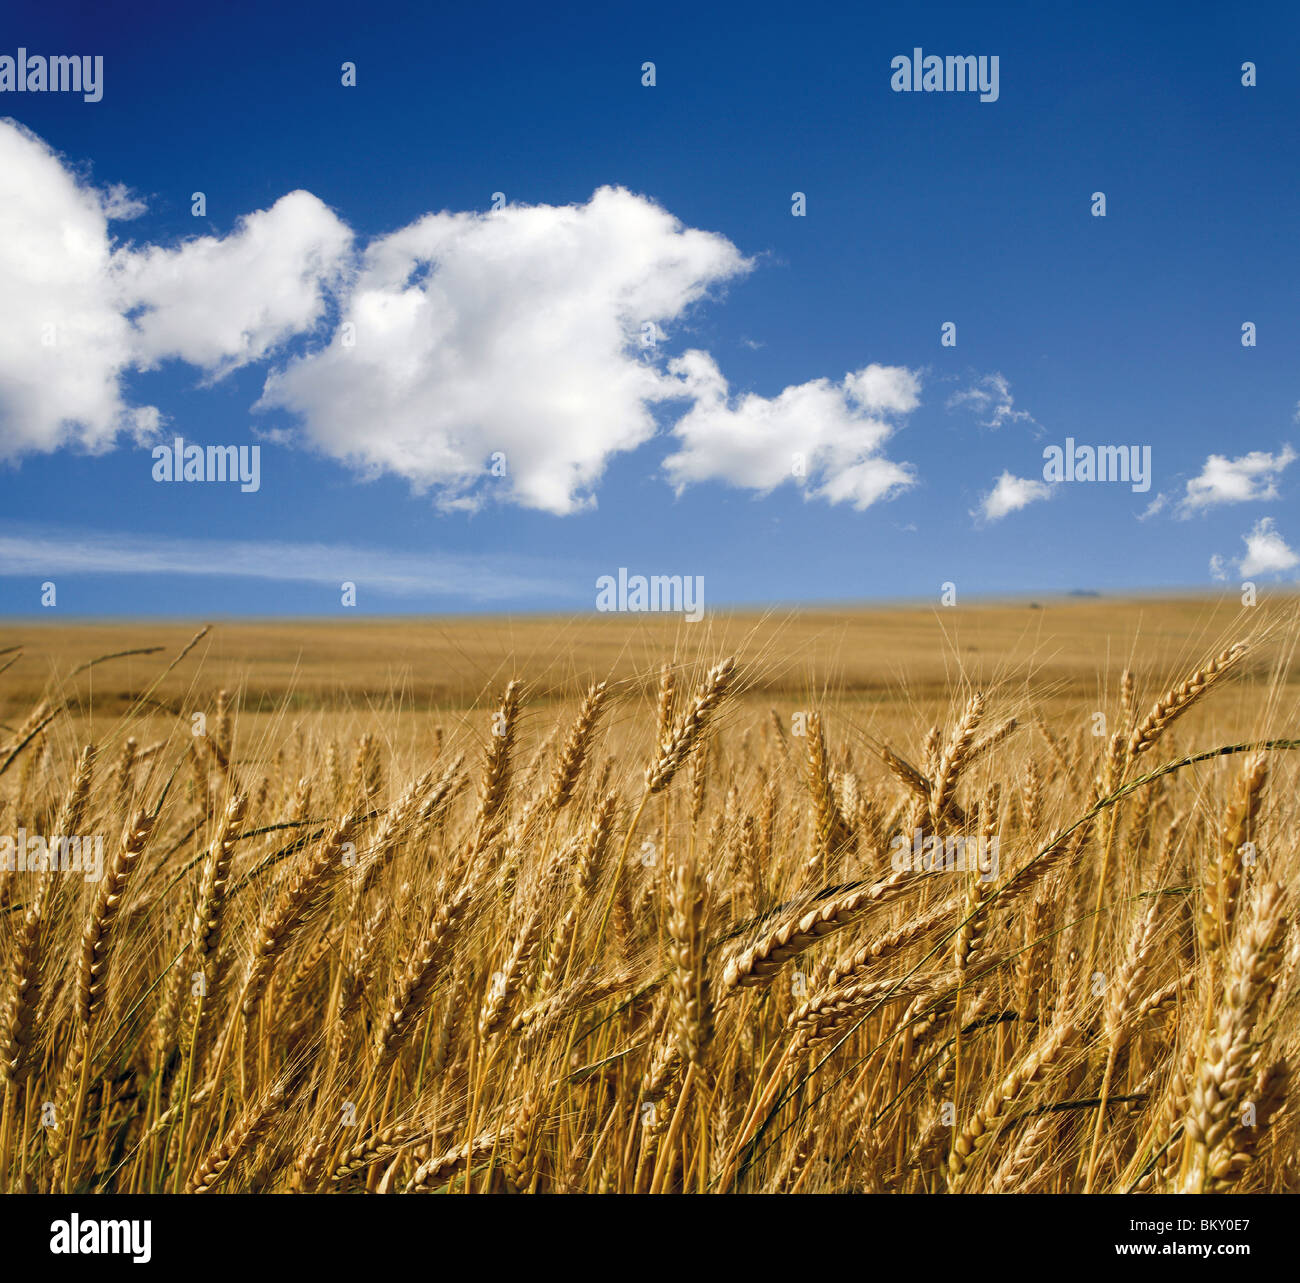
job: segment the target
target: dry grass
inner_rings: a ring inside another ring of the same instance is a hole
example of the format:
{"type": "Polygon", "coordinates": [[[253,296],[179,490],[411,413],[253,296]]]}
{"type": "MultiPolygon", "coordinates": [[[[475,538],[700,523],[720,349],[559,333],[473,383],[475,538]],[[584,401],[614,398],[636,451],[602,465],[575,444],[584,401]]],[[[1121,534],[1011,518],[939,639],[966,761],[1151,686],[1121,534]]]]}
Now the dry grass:
{"type": "Polygon", "coordinates": [[[699,640],[679,629],[501,627],[475,649],[483,624],[361,626],[329,632],[219,628],[193,648],[172,628],[11,629],[18,660],[0,681],[0,833],[104,835],[104,876],[0,870],[0,1186],[7,1190],[962,1191],[1288,1190],[1296,1188],[1297,885],[1294,608],[1232,614],[1200,602],[1133,606],[998,607],[940,619],[917,612],[729,621],[699,640]],[[895,868],[893,838],[997,842],[997,872],[895,868]],[[323,676],[344,654],[365,656],[336,688],[323,676]],[[169,649],[83,667],[89,659],[149,645],[169,649]],[[481,706],[464,693],[474,675],[494,692],[481,706]]]}

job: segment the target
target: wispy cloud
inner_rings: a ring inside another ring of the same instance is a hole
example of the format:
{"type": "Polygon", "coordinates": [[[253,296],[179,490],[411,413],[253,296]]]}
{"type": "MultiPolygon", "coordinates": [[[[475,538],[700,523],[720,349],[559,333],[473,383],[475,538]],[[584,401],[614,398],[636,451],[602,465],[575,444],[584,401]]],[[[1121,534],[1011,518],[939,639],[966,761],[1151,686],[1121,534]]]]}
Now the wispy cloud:
{"type": "Polygon", "coordinates": [[[327,585],[336,589],[345,581],[353,581],[359,589],[401,596],[449,594],[482,601],[557,595],[574,600],[587,592],[586,579],[556,577],[554,561],[543,563],[516,557],[411,553],[343,544],[213,540],[40,529],[0,535],[0,576],[113,575],[168,575],[242,578],[327,585]]]}
{"type": "Polygon", "coordinates": [[[980,420],[981,426],[997,429],[1009,422],[1025,422],[1036,425],[1037,422],[1029,412],[1015,409],[1009,382],[999,371],[983,376],[966,389],[952,394],[945,405],[949,410],[962,406],[968,406],[976,415],[983,416],[980,420]]]}
{"type": "Polygon", "coordinates": [[[1143,511],[1137,518],[1141,522],[1153,517],[1164,511],[1168,504],[1168,496],[1163,492],[1158,492],[1143,511]]]}

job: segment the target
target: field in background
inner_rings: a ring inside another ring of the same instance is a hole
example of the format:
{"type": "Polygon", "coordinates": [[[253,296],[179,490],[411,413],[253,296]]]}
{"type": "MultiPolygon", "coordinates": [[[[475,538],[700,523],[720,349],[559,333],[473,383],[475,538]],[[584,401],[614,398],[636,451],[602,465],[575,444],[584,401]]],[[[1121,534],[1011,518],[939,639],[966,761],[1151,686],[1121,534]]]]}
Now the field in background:
{"type": "Polygon", "coordinates": [[[1300,754],[1281,747],[1177,767],[1181,756],[1244,740],[1300,739],[1297,602],[1278,598],[1247,611],[1234,599],[793,612],[686,624],[671,618],[216,623],[182,658],[194,625],[10,623],[0,637],[0,833],[103,834],[104,878],[0,869],[0,1190],[1012,1191],[1296,1189],[1297,934],[1294,928],[1300,754]],[[927,871],[896,864],[898,834],[996,857],[927,871]]]}
{"type": "MultiPolygon", "coordinates": [[[[741,655],[747,671],[743,698],[792,711],[814,698],[841,701],[864,730],[881,721],[927,724],[955,691],[971,684],[1011,699],[1028,698],[1046,715],[1078,717],[1100,707],[1127,667],[1140,687],[1157,685],[1172,671],[1189,665],[1257,621],[1265,609],[1244,610],[1232,594],[1218,599],[1044,601],[1041,605],[906,606],[850,610],[772,610],[687,624],[670,615],[494,618],[217,622],[189,660],[155,685],[160,670],[195,634],[198,622],[148,621],[68,624],[20,621],[0,625],[0,651],[23,651],[0,681],[0,722],[11,722],[79,667],[101,655],[154,646],[158,653],[112,660],[59,685],[75,713],[100,734],[128,710],[156,729],[228,689],[252,732],[272,720],[321,714],[341,731],[366,720],[402,725],[404,736],[422,739],[438,724],[450,725],[511,676],[526,682],[534,705],[571,698],[594,679],[644,688],[661,663],[724,653],[741,655]]],[[[1300,674],[1289,668],[1280,674],[1284,695],[1300,691],[1300,674]]],[[[1285,616],[1289,601],[1274,597],[1266,611],[1285,616]]],[[[1251,665],[1264,681],[1276,677],[1259,657],[1251,665]]]]}

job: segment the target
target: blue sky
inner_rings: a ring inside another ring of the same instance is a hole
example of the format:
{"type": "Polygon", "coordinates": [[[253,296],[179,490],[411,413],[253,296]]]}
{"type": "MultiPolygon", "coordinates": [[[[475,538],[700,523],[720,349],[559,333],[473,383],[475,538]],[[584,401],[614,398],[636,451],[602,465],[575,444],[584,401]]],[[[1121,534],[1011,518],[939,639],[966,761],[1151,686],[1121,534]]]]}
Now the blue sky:
{"type": "Polygon", "coordinates": [[[0,206],[0,613],[34,616],[49,580],[61,615],[335,614],[349,579],[361,613],[590,609],[603,574],[702,574],[708,606],[935,597],[946,580],[967,596],[1293,584],[1300,575],[1297,271],[1300,18],[1281,3],[1216,14],[1188,5],[855,6],[807,4],[560,6],[233,5],[210,11],[21,3],[6,6],[0,53],[103,55],[103,100],[67,93],[1,93],[0,206]],[[187,441],[260,447],[260,486],[154,481],[152,445],[187,441]],[[999,57],[999,96],[892,91],[891,58],[923,53],[999,57]],[[1045,446],[1149,446],[1151,486],[1044,480],[1045,446]],[[53,354],[33,338],[52,317],[61,328],[53,354]],[[656,345],[639,347],[644,317],[654,317],[656,345]]]}

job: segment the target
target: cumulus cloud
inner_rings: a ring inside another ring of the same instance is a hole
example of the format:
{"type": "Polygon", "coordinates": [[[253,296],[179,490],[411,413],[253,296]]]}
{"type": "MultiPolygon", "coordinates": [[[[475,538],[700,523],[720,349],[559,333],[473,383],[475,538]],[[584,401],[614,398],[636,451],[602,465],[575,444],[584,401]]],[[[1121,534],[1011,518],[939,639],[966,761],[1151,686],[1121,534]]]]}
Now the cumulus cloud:
{"type": "Polygon", "coordinates": [[[1035,423],[1033,416],[1026,411],[1015,409],[1009,382],[1001,373],[995,372],[981,377],[967,389],[952,394],[946,403],[949,410],[967,405],[976,415],[986,416],[980,420],[982,426],[996,429],[1002,427],[1004,423],[1021,421],[1035,423]]]}
{"type": "Polygon", "coordinates": [[[1232,503],[1274,500],[1277,496],[1277,482],[1281,472],[1298,457],[1291,445],[1286,445],[1276,454],[1256,451],[1234,459],[1215,454],[1209,456],[1200,474],[1187,482],[1185,494],[1178,506],[1178,515],[1185,517],[1213,506],[1232,503]]]}
{"type": "Polygon", "coordinates": [[[41,139],[14,121],[0,121],[0,381],[0,458],[76,445],[93,450],[109,448],[122,431],[146,437],[161,423],[156,407],[127,405],[121,385],[126,374],[176,357],[216,375],[269,354],[279,343],[317,323],[325,306],[325,290],[341,271],[351,234],[318,199],[306,192],[290,193],[268,210],[248,215],[229,236],[196,238],[173,248],[116,245],[108,223],[139,216],[145,205],[120,184],[101,190],[78,177],[41,139]]]}
{"type": "Polygon", "coordinates": [[[643,444],[656,431],[651,407],[681,392],[640,343],[643,332],[657,339],[711,288],[748,270],[749,264],[725,237],[688,228],[651,201],[622,189],[602,187],[585,205],[509,206],[492,213],[436,213],[369,245],[339,314],[354,330],[288,365],[268,379],[260,404],[300,414],[306,438],[323,452],[372,472],[397,474],[421,491],[436,486],[443,505],[477,507],[487,490],[488,460],[499,453],[506,480],[491,487],[524,506],[563,515],[586,505],[611,456],[643,444]]]}
{"type": "Polygon", "coordinates": [[[218,375],[249,363],[260,361],[290,337],[314,328],[325,312],[327,290],[340,279],[352,241],[350,230],[313,194],[297,190],[279,199],[270,209],[247,215],[227,237],[194,237],[175,248],[151,247],[138,252],[121,252],[117,258],[121,291],[133,322],[133,357],[142,369],[174,357],[218,375]]]}
{"type": "Polygon", "coordinates": [[[988,522],[996,521],[1035,502],[1051,498],[1053,488],[1044,481],[1017,477],[1004,470],[990,491],[982,497],[979,509],[975,514],[988,522]]]}
{"type": "Polygon", "coordinates": [[[689,484],[712,480],[766,494],[789,480],[801,485],[806,495],[834,504],[845,502],[860,510],[915,484],[912,466],[889,459],[881,451],[899,420],[919,405],[920,377],[904,367],[872,365],[846,375],[837,385],[824,378],[789,387],[772,399],[750,394],[732,399],[726,381],[710,354],[694,349],[669,364],[694,404],[672,429],[681,447],[664,461],[664,470],[679,492],[689,484]]]}
{"type": "Polygon", "coordinates": [[[0,458],[76,444],[91,450],[107,448],[121,430],[148,430],[157,420],[156,410],[128,408],[122,396],[121,375],[131,362],[133,335],[118,298],[108,228],[109,210],[117,203],[79,181],[38,137],[13,121],[0,121],[0,334],[0,458]]]}
{"type": "Polygon", "coordinates": [[[1295,552],[1276,529],[1273,518],[1262,518],[1243,538],[1246,545],[1246,553],[1237,564],[1239,573],[1244,578],[1251,578],[1262,575],[1282,574],[1300,565],[1300,555],[1295,552]]]}
{"type": "MultiPolygon", "coordinates": [[[[661,350],[698,303],[753,267],[725,236],[689,228],[645,196],[606,186],[582,204],[434,213],[359,247],[346,225],[314,195],[299,190],[241,219],[226,236],[200,236],[167,246],[119,242],[110,225],[141,213],[144,204],[122,185],[97,189],[20,124],[0,123],[0,459],[69,446],[107,450],[124,431],[144,440],[163,424],[158,408],[128,404],[126,376],[177,359],[216,379],[246,364],[272,362],[256,409],[287,411],[295,422],[265,433],[341,461],[366,476],[395,475],[448,508],[473,509],[491,498],[559,515],[589,506],[611,458],[645,444],[657,431],[656,410],[674,405],[676,449],[664,466],[675,487],[715,479],[762,493],[792,479],[812,498],[864,508],[916,483],[912,466],[886,457],[884,444],[919,403],[920,376],[902,367],[866,365],[837,382],[817,378],[772,396],[733,396],[711,355],[695,350],[669,361],[661,350]]],[[[981,394],[997,421],[1020,416],[1000,375],[981,394]]]]}

